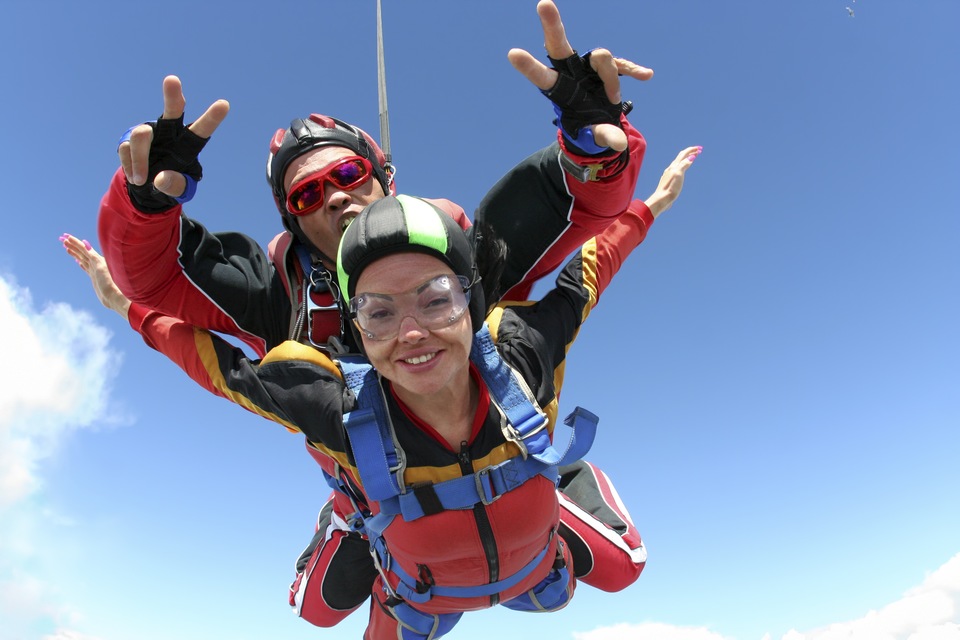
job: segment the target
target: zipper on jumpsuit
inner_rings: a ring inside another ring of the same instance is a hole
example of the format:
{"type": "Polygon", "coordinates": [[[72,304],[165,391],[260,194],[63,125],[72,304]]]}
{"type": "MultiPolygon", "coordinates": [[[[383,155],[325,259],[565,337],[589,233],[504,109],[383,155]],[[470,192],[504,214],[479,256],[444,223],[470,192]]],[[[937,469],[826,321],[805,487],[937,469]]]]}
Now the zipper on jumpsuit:
{"type": "MultiPolygon", "coordinates": [[[[499,581],[499,556],[496,541],[486,511],[486,507],[481,503],[476,503],[473,508],[474,516],[481,541],[483,545],[489,572],[489,582],[499,581]]],[[[462,475],[472,475],[474,471],[472,465],[467,441],[461,441],[458,457],[462,475]]],[[[499,593],[490,595],[490,602],[491,606],[499,604],[499,593]]]]}

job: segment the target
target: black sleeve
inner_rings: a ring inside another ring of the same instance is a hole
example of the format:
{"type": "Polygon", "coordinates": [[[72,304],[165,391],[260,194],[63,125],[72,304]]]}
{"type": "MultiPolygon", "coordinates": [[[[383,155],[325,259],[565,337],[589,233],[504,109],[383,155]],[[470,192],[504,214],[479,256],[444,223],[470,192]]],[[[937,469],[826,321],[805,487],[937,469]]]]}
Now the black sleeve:
{"type": "Polygon", "coordinates": [[[249,236],[235,232],[211,233],[197,222],[183,215],[181,220],[180,259],[185,276],[244,331],[264,339],[267,351],[289,338],[291,305],[280,275],[262,248],[249,236]]]}
{"type": "Polygon", "coordinates": [[[505,267],[501,277],[499,291],[504,293],[521,281],[553,242],[569,225],[568,219],[573,199],[567,192],[559,160],[560,148],[559,143],[554,143],[523,160],[495,184],[482,200],[474,218],[490,225],[509,248],[505,267]]]}

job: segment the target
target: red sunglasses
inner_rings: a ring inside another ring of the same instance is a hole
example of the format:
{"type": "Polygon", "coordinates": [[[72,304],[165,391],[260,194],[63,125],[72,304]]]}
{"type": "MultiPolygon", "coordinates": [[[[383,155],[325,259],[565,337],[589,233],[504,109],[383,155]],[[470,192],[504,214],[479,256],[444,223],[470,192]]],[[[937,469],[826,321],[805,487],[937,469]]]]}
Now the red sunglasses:
{"type": "Polygon", "coordinates": [[[343,190],[354,190],[369,180],[372,174],[372,165],[368,159],[358,156],[349,156],[338,161],[324,170],[310,175],[292,186],[286,200],[287,210],[292,214],[298,216],[306,215],[321,207],[324,201],[324,194],[326,183],[330,182],[337,188],[343,190]]]}

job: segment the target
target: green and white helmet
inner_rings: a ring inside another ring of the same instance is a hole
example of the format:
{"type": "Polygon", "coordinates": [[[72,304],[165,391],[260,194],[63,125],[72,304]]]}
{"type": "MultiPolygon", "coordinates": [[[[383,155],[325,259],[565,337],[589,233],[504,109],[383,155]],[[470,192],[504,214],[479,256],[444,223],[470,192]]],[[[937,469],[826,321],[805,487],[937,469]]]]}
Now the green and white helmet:
{"type": "Polygon", "coordinates": [[[469,310],[475,333],[482,328],[486,310],[484,296],[477,270],[473,243],[464,230],[445,212],[423,199],[405,195],[396,195],[383,198],[367,206],[345,231],[339,247],[337,262],[337,274],[343,299],[346,304],[356,294],[356,284],[362,271],[375,260],[395,253],[418,252],[434,256],[446,263],[456,275],[466,277],[471,284],[469,310]]]}

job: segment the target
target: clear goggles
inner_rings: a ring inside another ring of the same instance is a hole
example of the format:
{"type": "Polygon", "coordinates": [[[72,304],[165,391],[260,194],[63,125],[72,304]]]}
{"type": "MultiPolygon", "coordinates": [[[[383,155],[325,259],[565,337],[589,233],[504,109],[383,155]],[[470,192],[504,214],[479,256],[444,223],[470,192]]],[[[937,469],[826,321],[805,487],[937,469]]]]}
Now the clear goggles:
{"type": "Polygon", "coordinates": [[[392,294],[370,293],[366,292],[358,294],[349,301],[351,317],[367,339],[381,341],[393,339],[399,334],[401,323],[406,317],[412,317],[420,327],[429,330],[437,330],[451,325],[460,319],[468,309],[470,298],[470,289],[474,283],[464,276],[442,275],[431,279],[406,292],[392,294]]]}

